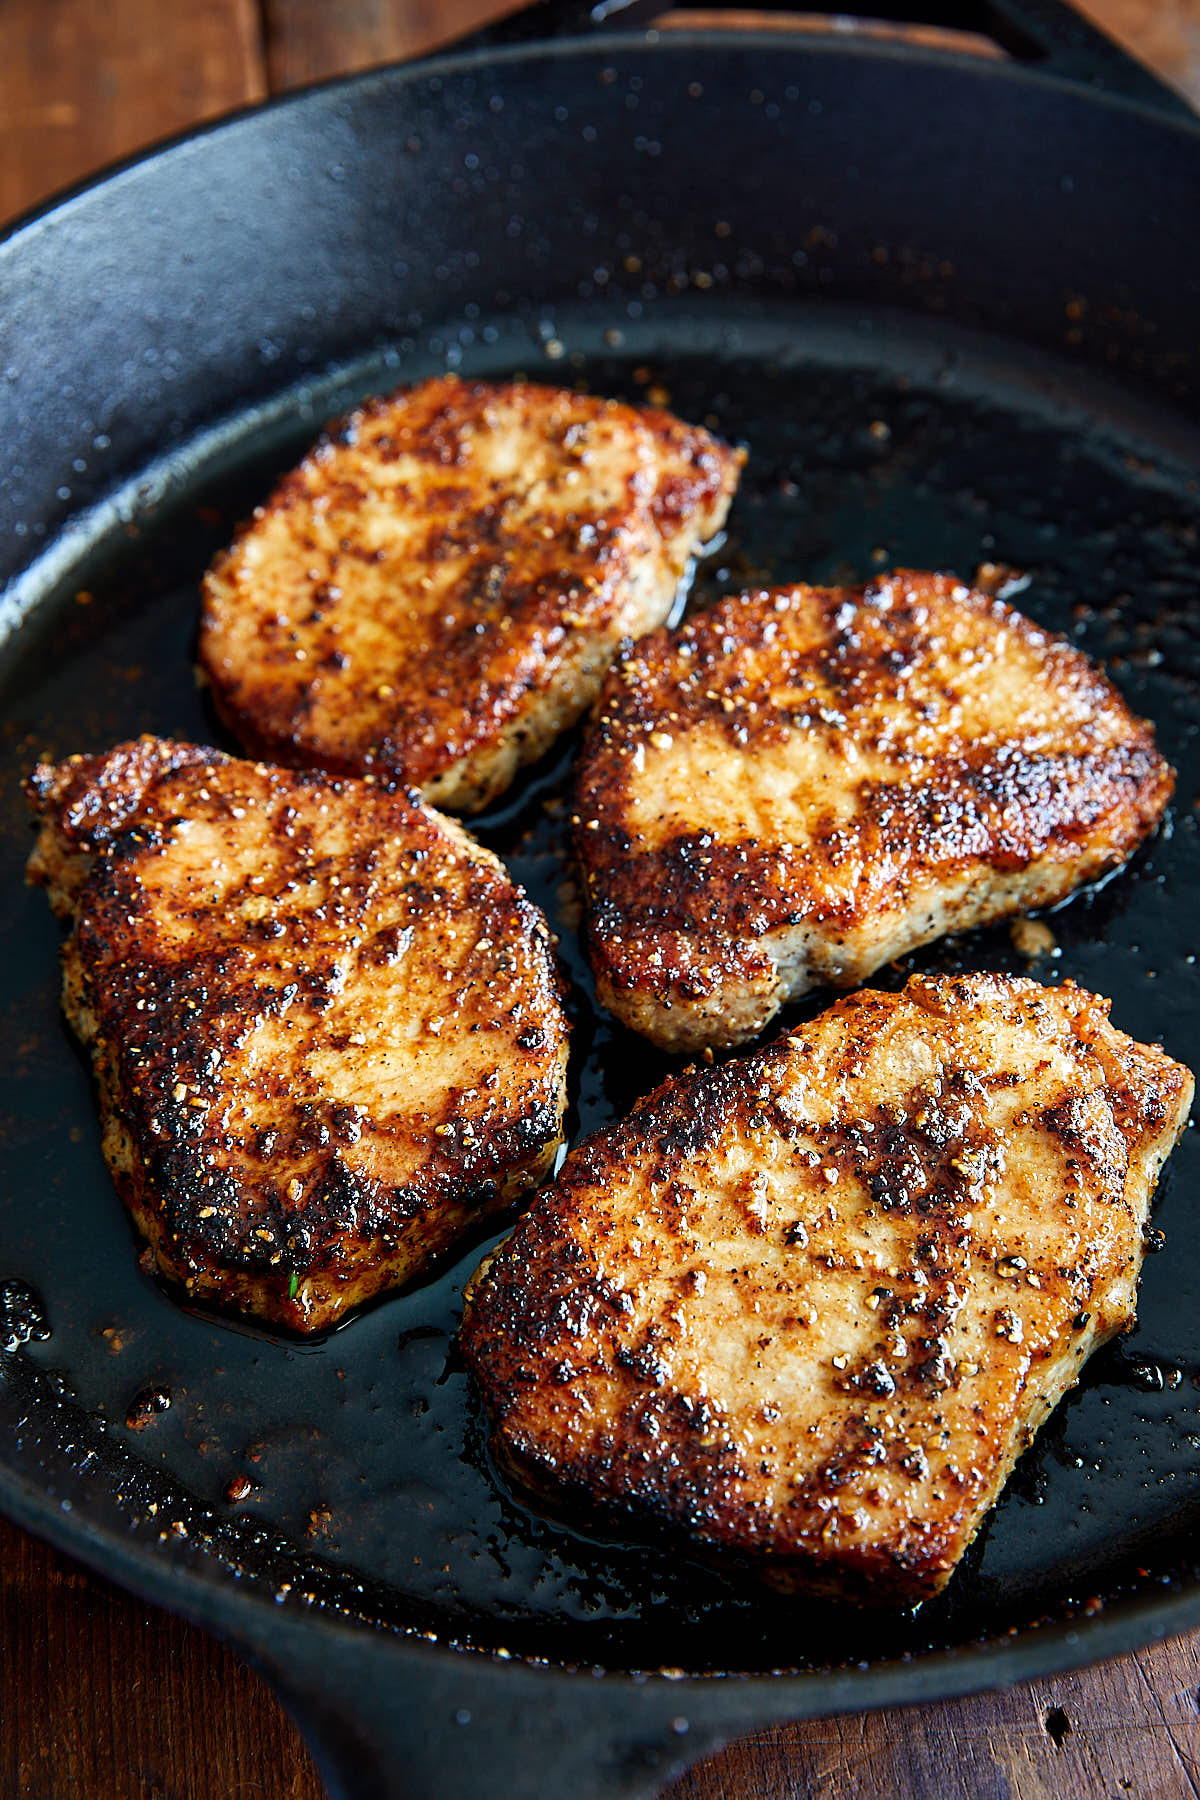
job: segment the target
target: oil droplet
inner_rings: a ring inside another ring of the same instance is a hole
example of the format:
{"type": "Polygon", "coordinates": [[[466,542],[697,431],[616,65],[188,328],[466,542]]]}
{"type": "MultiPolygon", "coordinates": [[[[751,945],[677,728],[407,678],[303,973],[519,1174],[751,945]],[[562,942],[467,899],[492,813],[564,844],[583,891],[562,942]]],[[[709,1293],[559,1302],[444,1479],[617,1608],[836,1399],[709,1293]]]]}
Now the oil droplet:
{"type": "Polygon", "coordinates": [[[1147,1392],[1157,1392],[1178,1387],[1182,1380],[1182,1372],[1175,1368],[1162,1366],[1158,1362],[1142,1359],[1130,1360],[1128,1368],[1130,1385],[1147,1392]]]}
{"type": "Polygon", "coordinates": [[[23,1342],[44,1341],[52,1335],[42,1301],[30,1287],[17,1281],[0,1282],[0,1351],[15,1352],[23,1342]]]}
{"type": "Polygon", "coordinates": [[[131,1430],[140,1431],[153,1421],[154,1417],[171,1409],[172,1397],[169,1391],[160,1387],[148,1387],[137,1394],[131,1403],[126,1416],[126,1425],[131,1430]]]}

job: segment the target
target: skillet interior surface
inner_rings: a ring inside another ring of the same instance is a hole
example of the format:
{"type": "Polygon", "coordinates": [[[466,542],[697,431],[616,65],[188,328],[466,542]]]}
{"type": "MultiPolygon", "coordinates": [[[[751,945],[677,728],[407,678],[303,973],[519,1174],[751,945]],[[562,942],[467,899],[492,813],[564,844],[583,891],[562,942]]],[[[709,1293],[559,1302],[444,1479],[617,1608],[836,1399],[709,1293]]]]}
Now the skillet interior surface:
{"type": "MultiPolygon", "coordinates": [[[[90,1077],[59,1014],[56,955],[61,935],[40,894],[20,887],[30,835],[18,783],[32,763],[147,730],[230,746],[192,676],[198,581],[208,559],[331,415],[359,396],[445,367],[446,342],[413,339],[245,411],[147,476],[139,505],[111,518],[86,552],[45,579],[25,622],[4,644],[0,859],[8,944],[0,1016],[6,1082],[0,1113],[0,1324],[0,1418],[24,1421],[21,1454],[35,1463],[40,1432],[67,1444],[102,1513],[141,1540],[202,1548],[295,1608],[332,1609],[407,1633],[578,1665],[749,1671],[859,1666],[974,1642],[1200,1576],[1194,1529],[1200,1508],[1200,1155],[1190,1132],[1169,1167],[1154,1214],[1168,1253],[1147,1258],[1136,1331],[1098,1356],[1027,1455],[947,1593],[915,1615],[874,1617],[760,1594],[658,1550],[598,1542],[536,1517],[495,1480],[454,1342],[462,1284],[491,1238],[471,1244],[426,1281],[315,1343],[283,1338],[182,1306],[138,1266],[137,1245],[102,1163],[90,1077]],[[224,1496],[237,1475],[254,1484],[239,1506],[224,1496]]],[[[755,581],[862,579],[890,565],[945,567],[969,576],[985,561],[1011,565],[1029,579],[1016,602],[1105,663],[1134,708],[1152,719],[1181,780],[1168,824],[1123,873],[1053,915],[1058,951],[1032,968],[1048,983],[1069,977],[1112,997],[1114,1023],[1187,1059],[1200,1009],[1199,610],[1195,574],[1200,517],[1200,430],[1090,373],[953,326],[803,300],[749,305],[712,296],[651,304],[619,322],[591,301],[557,309],[552,330],[479,315],[450,357],[464,374],[524,373],[634,399],[650,395],[750,446],[750,459],[725,540],[699,570],[689,605],[755,581]]],[[[573,1136],[624,1113],[672,1064],[596,1014],[575,934],[564,842],[573,740],[476,827],[552,917],[574,988],[573,1136]]],[[[1026,970],[1000,927],[926,950],[878,979],[899,986],[912,968],[1026,970]]]]}

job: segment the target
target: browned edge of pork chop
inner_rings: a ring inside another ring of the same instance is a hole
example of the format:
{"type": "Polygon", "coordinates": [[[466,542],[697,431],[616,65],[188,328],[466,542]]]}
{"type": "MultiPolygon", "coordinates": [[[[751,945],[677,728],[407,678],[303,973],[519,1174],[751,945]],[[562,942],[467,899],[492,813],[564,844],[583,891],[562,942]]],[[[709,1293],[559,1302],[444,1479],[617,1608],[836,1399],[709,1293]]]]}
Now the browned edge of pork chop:
{"type": "Polygon", "coordinates": [[[206,578],[199,655],[221,717],[251,753],[350,774],[380,773],[412,784],[434,803],[472,812],[488,804],[587,709],[621,640],[664,622],[695,556],[724,521],[745,455],[666,412],[523,382],[469,382],[447,375],[368,401],[335,426],[245,525],[206,578]]]}
{"type": "Polygon", "coordinates": [[[547,1172],[562,1141],[568,1036],[553,940],[543,917],[490,853],[406,791],[244,762],[203,747],[146,738],[34,771],[28,794],[41,826],[28,877],[47,886],[53,909],[75,922],[64,949],[63,1007],[95,1062],[106,1157],[119,1191],[162,1270],[195,1297],[222,1302],[300,1331],[319,1331],[368,1298],[408,1280],[482,1218],[531,1188],[547,1172]]]}
{"type": "Polygon", "coordinates": [[[1132,1322],[1147,1212],[1159,1169],[1184,1127],[1194,1085],[1186,1068],[1110,1026],[1107,1002],[1069,984],[1048,990],[1025,978],[913,977],[901,995],[861,990],[770,1046],[710,1070],[689,1069],[664,1083],[624,1120],[583,1141],[469,1285],[461,1345],[489,1418],[496,1458],[543,1510],[733,1562],[783,1590],[910,1606],[941,1590],[1000,1493],[1014,1462],[1097,1347],[1132,1322]]]}

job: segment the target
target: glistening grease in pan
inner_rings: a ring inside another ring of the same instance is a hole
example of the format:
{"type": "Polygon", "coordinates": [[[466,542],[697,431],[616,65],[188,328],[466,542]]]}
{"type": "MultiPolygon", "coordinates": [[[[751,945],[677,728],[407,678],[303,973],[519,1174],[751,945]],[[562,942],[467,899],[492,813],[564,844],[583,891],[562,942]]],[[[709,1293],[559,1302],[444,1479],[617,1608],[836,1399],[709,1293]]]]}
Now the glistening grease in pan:
{"type": "MultiPolygon", "coordinates": [[[[129,1448],[140,1476],[118,1487],[154,1542],[165,1511],[276,1583],[398,1627],[552,1658],[639,1667],[685,1662],[700,1668],[827,1666],[963,1643],[1147,1585],[1136,1569],[1191,1570],[1190,1503],[1200,1500],[1194,1446],[1200,1337],[1187,1253],[1197,1178],[1195,1133],[1186,1135],[1163,1180],[1154,1215],[1171,1254],[1146,1259],[1136,1333],[1104,1350],[1037,1440],[946,1592],[911,1619],[887,1614],[865,1631],[854,1611],[748,1593],[659,1551],[583,1540],[541,1521],[498,1489],[487,1467],[481,1420],[451,1348],[464,1282],[486,1245],[476,1243],[423,1286],[358,1317],[352,1329],[303,1348],[182,1310],[136,1268],[131,1238],[100,1155],[89,1075],[60,1022],[54,959],[61,933],[40,896],[20,890],[29,833],[17,779],[38,758],[106,746],[144,730],[228,744],[190,673],[199,582],[212,556],[313,438],[312,422],[295,422],[266,440],[248,418],[234,468],[190,481],[178,506],[140,518],[137,538],[118,526],[9,655],[5,877],[24,954],[9,964],[12,999],[4,1023],[22,1172],[6,1189],[3,1272],[43,1295],[53,1336],[24,1346],[22,1367],[66,1371],[79,1403],[71,1443],[129,1448]],[[162,1387],[173,1404],[127,1439],[124,1422],[133,1399],[162,1387]],[[255,1484],[239,1510],[223,1498],[235,1472],[255,1484]]],[[[1194,540],[1200,505],[1152,418],[1135,427],[1088,382],[1045,399],[1025,357],[982,356],[944,323],[933,339],[896,333],[868,363],[853,335],[802,309],[756,326],[740,313],[723,337],[717,307],[693,336],[673,318],[670,355],[652,320],[615,360],[586,322],[561,321],[593,390],[634,399],[661,385],[673,410],[752,448],[728,542],[701,580],[696,603],[787,574],[822,582],[861,581],[888,564],[973,570],[1000,558],[1029,573],[1020,606],[1103,662],[1134,712],[1149,719],[1181,783],[1166,826],[1106,887],[1077,895],[1049,921],[1059,950],[1028,966],[1003,927],[917,953],[918,969],[1025,972],[1111,996],[1119,1029],[1181,1055],[1199,999],[1192,914],[1200,867],[1193,812],[1200,691],[1194,633],[1194,540]]],[[[575,902],[565,848],[570,802],[565,767],[543,766],[476,827],[559,928],[575,986],[577,1062],[569,1136],[621,1117],[676,1066],[594,1013],[572,926],[575,902]]],[[[467,371],[502,375],[534,364],[536,348],[504,339],[467,371]]],[[[322,417],[357,397],[343,388],[319,400],[322,417]]],[[[360,392],[394,383],[394,371],[366,370],[360,392]]],[[[815,999],[782,1016],[788,1026],[820,1009],[815,999]]],[[[902,987],[904,970],[879,972],[877,986],[902,987]]]]}

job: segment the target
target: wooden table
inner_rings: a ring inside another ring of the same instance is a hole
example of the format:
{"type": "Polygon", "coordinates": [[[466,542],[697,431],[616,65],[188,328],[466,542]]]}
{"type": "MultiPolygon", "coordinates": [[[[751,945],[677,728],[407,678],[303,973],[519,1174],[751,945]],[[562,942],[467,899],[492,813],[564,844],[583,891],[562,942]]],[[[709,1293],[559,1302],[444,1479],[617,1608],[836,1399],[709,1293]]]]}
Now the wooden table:
{"type": "MultiPolygon", "coordinates": [[[[0,1800],[321,1800],[322,1787],[296,1730],[266,1688],[230,1652],[179,1620],[123,1594],[0,1520],[0,1800]]],[[[494,0],[174,0],[1,0],[0,25],[0,219],[170,132],[292,86],[426,50],[504,9],[494,0]]],[[[1200,1799],[1200,1633],[1076,1675],[956,1702],[826,1721],[757,1734],[694,1769],[670,1791],[675,1800],[1047,1800],[1200,1799]]],[[[1087,0],[1096,20],[1200,105],[1200,0],[1087,0]]]]}

